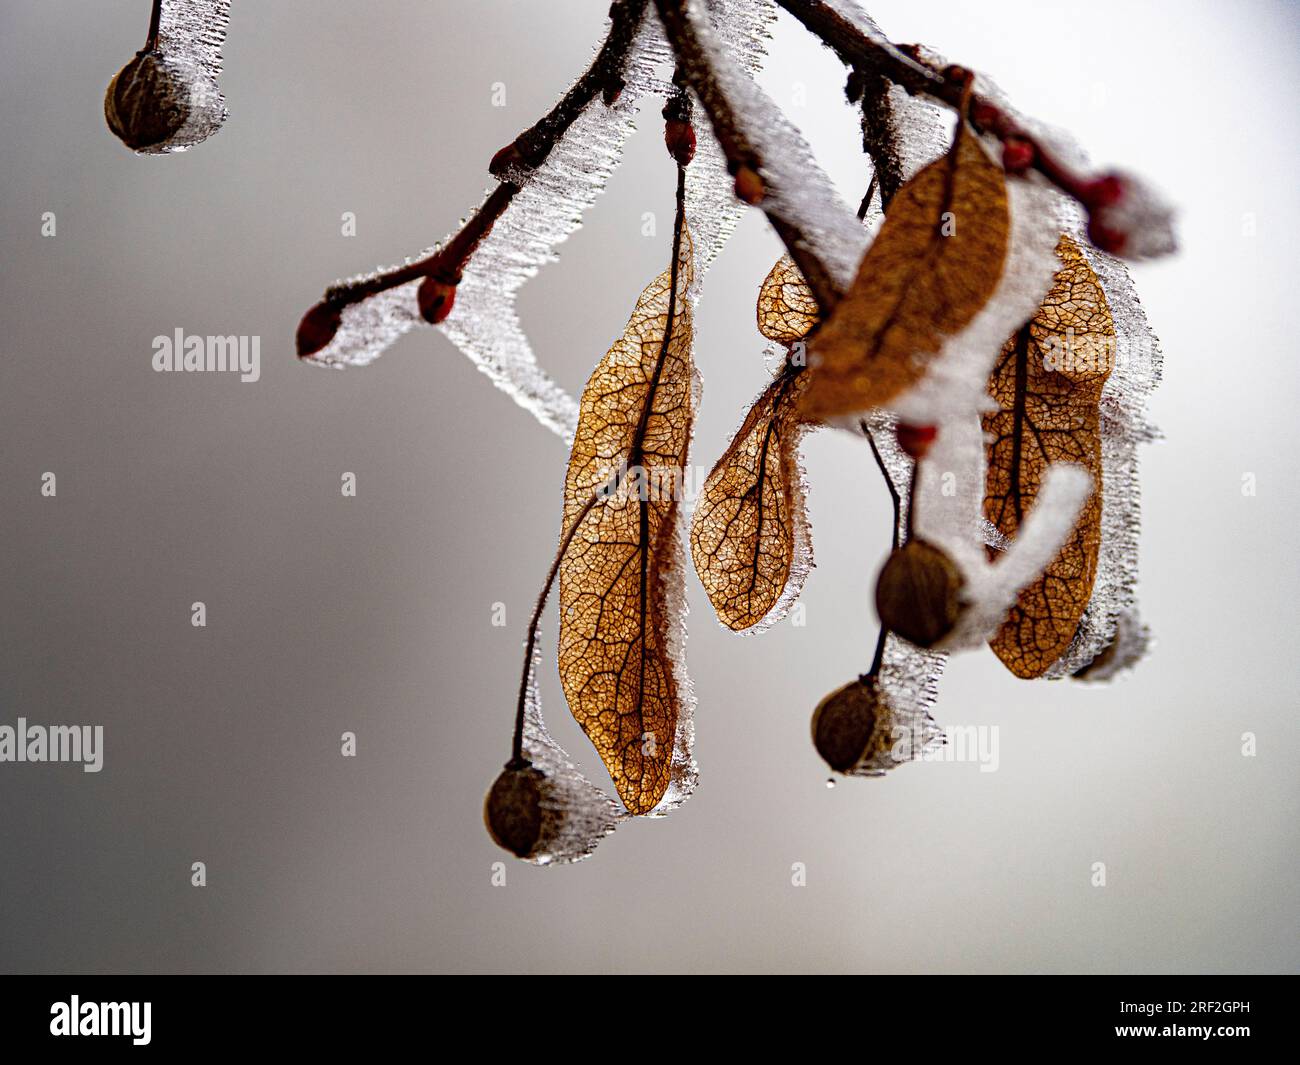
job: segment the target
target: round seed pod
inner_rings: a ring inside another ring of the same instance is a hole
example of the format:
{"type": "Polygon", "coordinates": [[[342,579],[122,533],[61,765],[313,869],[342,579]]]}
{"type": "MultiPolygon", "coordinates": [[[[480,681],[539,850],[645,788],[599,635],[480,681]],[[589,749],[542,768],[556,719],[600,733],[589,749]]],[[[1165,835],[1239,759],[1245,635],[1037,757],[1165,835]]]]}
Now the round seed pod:
{"type": "Polygon", "coordinates": [[[542,843],[547,819],[543,811],[542,798],[545,774],[530,763],[508,764],[492,784],[485,801],[484,820],[490,835],[499,846],[521,858],[528,858],[534,854],[542,843]]]}
{"type": "Polygon", "coordinates": [[[953,630],[964,606],[961,595],[965,579],[945,552],[925,541],[913,539],[891,554],[878,579],[876,590],[876,608],[883,624],[898,635],[923,648],[931,648],[953,630]]]}
{"type": "Polygon", "coordinates": [[[811,727],[814,746],[831,769],[840,772],[849,772],[868,755],[878,722],[884,715],[883,697],[873,676],[854,680],[829,694],[817,705],[812,716],[811,727]]]}
{"type": "Polygon", "coordinates": [[[174,64],[157,52],[141,52],[130,61],[111,79],[105,97],[105,117],[110,130],[133,151],[145,151],[159,146],[172,139],[184,128],[193,107],[191,80],[174,64]]]}

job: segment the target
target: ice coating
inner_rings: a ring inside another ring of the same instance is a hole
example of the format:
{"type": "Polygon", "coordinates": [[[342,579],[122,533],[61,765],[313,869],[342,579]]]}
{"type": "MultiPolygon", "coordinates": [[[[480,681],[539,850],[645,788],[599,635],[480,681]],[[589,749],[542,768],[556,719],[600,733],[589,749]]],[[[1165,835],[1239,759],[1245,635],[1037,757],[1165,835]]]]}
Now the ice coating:
{"type": "MultiPolygon", "coordinates": [[[[577,422],[578,402],[542,369],[517,315],[517,294],[522,285],[556,257],[555,248],[573,233],[606,184],[620,158],[639,99],[666,96],[670,88],[662,73],[672,69],[671,53],[656,19],[646,18],[633,41],[623,75],[626,85],[614,105],[593,101],[525,182],[471,259],[458,286],[454,312],[438,327],[500,389],[569,443],[577,422]]],[[[343,308],[340,327],[331,343],[305,361],[333,367],[362,366],[370,363],[413,327],[424,325],[416,303],[419,278],[343,308]]],[[[688,298],[697,303],[703,274],[735,227],[744,208],[734,200],[722,153],[710,137],[699,137],[695,158],[687,169],[686,198],[695,238],[695,281],[688,298]]],[[[749,76],[761,66],[775,7],[769,3],[717,0],[710,9],[739,67],[749,76]]],[[[335,286],[340,289],[389,272],[385,270],[351,277],[335,286]]],[[[432,247],[405,261],[407,266],[433,253],[432,247]]],[[[659,108],[647,105],[654,122],[659,108]]]]}
{"type": "MultiPolygon", "coordinates": [[[[549,377],[541,368],[519,320],[516,305],[518,290],[546,263],[555,260],[555,247],[576,231],[583,213],[603,190],[620,157],[639,97],[658,88],[654,65],[662,59],[661,38],[649,20],[642,22],[631,45],[624,74],[626,86],[612,106],[592,100],[539,166],[520,180],[523,184],[465,267],[457,288],[454,312],[438,327],[498,387],[568,442],[577,423],[578,401],[549,377]]],[[[330,343],[305,361],[333,367],[367,366],[414,326],[423,325],[415,297],[422,279],[416,279],[343,307],[340,326],[330,343]]],[[[391,271],[384,270],[352,277],[334,286],[342,290],[391,271]]],[[[410,265],[437,250],[428,248],[402,265],[410,265]]]]}
{"type": "Polygon", "coordinates": [[[1085,255],[1100,281],[1114,322],[1116,336],[1115,359],[1103,389],[1101,403],[1102,508],[1100,549],[1094,591],[1069,649],[1047,674],[1050,678],[1074,674],[1103,653],[1114,640],[1117,644],[1106,671],[1089,672],[1088,680],[1105,680],[1144,657],[1150,641],[1146,628],[1136,619],[1141,509],[1141,495],[1137,447],[1159,437],[1147,414],[1150,395],[1161,379],[1162,355],[1124,262],[1081,242],[1085,255]]]}
{"type": "MultiPolygon", "coordinates": [[[[948,657],[945,651],[923,649],[889,632],[886,637],[878,680],[888,712],[878,719],[866,757],[845,775],[878,776],[899,765],[916,760],[943,743],[945,733],[930,714],[937,700],[939,683],[948,657]]],[[[895,432],[897,418],[889,411],[875,411],[857,422],[858,433],[869,431],[891,483],[900,498],[899,517],[896,532],[901,541],[906,533],[912,460],[897,444],[895,432]]]]}
{"type": "Polygon", "coordinates": [[[744,132],[761,161],[761,175],[765,184],[764,210],[799,230],[827,269],[833,282],[843,291],[851,284],[870,237],[818,164],[798,129],[755,82],[739,60],[732,32],[727,27],[716,28],[707,17],[707,5],[695,0],[686,7],[686,14],[722,95],[729,101],[744,132]]]}
{"type": "Polygon", "coordinates": [[[542,804],[545,821],[542,837],[537,849],[527,860],[538,865],[571,863],[588,857],[603,838],[611,833],[628,814],[580,772],[563,749],[551,737],[543,719],[536,679],[536,667],[539,655],[536,649],[530,662],[524,714],[524,751],[534,766],[544,773],[545,783],[542,789],[542,804]]]}
{"type": "Polygon", "coordinates": [[[987,380],[1003,344],[1037,309],[1058,267],[1053,250],[1059,235],[1054,199],[1045,183],[1033,177],[1008,183],[1011,231],[1004,273],[993,296],[966,329],[947,340],[924,379],[892,405],[906,421],[938,426],[938,437],[920,466],[915,535],[943,549],[964,574],[967,609],[942,646],[952,651],[980,644],[996,630],[1021,588],[1033,580],[1059,551],[1091,489],[1091,478],[1081,469],[1058,464],[1049,469],[1036,504],[1016,537],[991,565],[987,558],[983,503],[985,483],[985,445],[979,415],[988,407],[987,380]]]}
{"type": "MultiPolygon", "coordinates": [[[[1107,656],[1106,668],[1087,671],[1086,680],[1105,680],[1139,661],[1150,645],[1149,632],[1137,617],[1138,551],[1140,532],[1140,488],[1137,446],[1159,439],[1148,413],[1149,399],[1162,377],[1162,353],[1125,262],[1092,246],[1086,236],[1086,222],[1078,202],[1051,188],[1058,228],[1075,239],[1100,281],[1113,320],[1116,338],[1114,360],[1103,389],[1101,403],[1102,495],[1101,544],[1093,592],[1071,646],[1044,676],[1056,678],[1077,674],[1115,642],[1115,651],[1107,656]]],[[[1017,113],[995,83],[981,75],[976,88],[1075,170],[1086,171],[1090,165],[1087,155],[1068,133],[1017,113]]]]}
{"type": "Polygon", "coordinates": [[[228,115],[225,100],[217,81],[222,69],[221,50],[225,40],[231,0],[163,0],[160,15],[157,52],[163,64],[186,90],[188,114],[182,127],[164,142],[137,150],[137,154],[167,154],[185,151],[212,136],[224,123],[228,115]]]}

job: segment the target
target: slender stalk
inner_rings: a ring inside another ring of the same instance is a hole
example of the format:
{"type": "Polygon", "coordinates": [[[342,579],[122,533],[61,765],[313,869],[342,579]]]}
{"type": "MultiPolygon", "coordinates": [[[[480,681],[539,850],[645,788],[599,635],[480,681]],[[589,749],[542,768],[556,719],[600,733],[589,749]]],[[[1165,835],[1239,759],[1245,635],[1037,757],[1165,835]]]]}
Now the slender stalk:
{"type": "Polygon", "coordinates": [[[564,532],[535,605],[527,631],[523,671],[520,684],[514,731],[511,763],[507,763],[507,768],[521,768],[530,764],[523,751],[523,741],[528,690],[531,676],[538,632],[542,615],[563,558],[577,530],[601,496],[594,493],[564,532]]]}
{"type": "Polygon", "coordinates": [[[153,0],[150,23],[145,43],[142,52],[147,53],[156,51],[160,32],[162,0],[153,0]]]}
{"type": "MultiPolygon", "coordinates": [[[[900,547],[901,497],[889,473],[873,434],[865,419],[861,419],[859,425],[868,442],[874,459],[888,489],[891,498],[893,515],[891,542],[891,549],[895,551],[900,547]]],[[[878,675],[883,663],[883,657],[889,630],[885,625],[881,623],[870,669],[862,678],[863,682],[878,675]]]]}

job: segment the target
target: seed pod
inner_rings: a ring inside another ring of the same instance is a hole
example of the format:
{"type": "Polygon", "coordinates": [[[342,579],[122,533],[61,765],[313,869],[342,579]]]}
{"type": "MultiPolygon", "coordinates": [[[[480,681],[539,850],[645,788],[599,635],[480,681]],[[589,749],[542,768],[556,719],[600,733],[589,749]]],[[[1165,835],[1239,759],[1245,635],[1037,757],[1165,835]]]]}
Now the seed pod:
{"type": "Polygon", "coordinates": [[[814,746],[833,771],[848,773],[869,755],[878,722],[886,718],[883,696],[874,677],[857,679],[832,692],[820,701],[812,716],[811,727],[814,746]]]}
{"type": "Polygon", "coordinates": [[[484,819],[490,835],[499,846],[521,858],[527,858],[534,854],[542,842],[547,818],[543,809],[542,795],[546,775],[530,763],[525,762],[518,764],[508,764],[493,783],[485,800],[484,819]]]}
{"type": "Polygon", "coordinates": [[[964,578],[946,553],[925,541],[913,539],[892,553],[878,579],[876,591],[876,605],[882,624],[898,635],[923,648],[931,648],[952,631],[965,605],[962,600],[964,578]]]}
{"type": "Polygon", "coordinates": [[[136,54],[111,80],[105,95],[105,117],[110,130],[133,151],[144,151],[159,147],[177,135],[184,127],[191,114],[193,96],[190,81],[175,64],[155,51],[136,54]]]}

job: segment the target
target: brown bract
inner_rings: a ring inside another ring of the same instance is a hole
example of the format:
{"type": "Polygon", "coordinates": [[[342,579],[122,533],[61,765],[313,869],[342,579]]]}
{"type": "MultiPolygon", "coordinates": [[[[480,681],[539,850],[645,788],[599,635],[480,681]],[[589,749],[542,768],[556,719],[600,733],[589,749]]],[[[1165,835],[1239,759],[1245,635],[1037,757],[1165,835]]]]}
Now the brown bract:
{"type": "Polygon", "coordinates": [[[661,800],[668,785],[681,700],[669,647],[670,633],[678,622],[671,609],[683,576],[677,564],[679,500],[693,417],[692,320],[685,294],[691,279],[690,235],[684,233],[679,252],[675,298],[671,271],[665,271],[643,292],[624,332],[595,369],[584,391],[565,484],[565,526],[580,522],[559,568],[560,631],[558,668],[570,709],[600,755],[628,811],[647,814],[661,800]]]}
{"type": "Polygon", "coordinates": [[[984,511],[989,521],[1010,538],[1015,536],[1025,515],[1031,510],[1047,467],[1054,462],[1072,462],[1087,468],[1095,486],[1063,548],[1039,578],[1024,589],[990,645],[1011,672],[1024,679],[1043,675],[1069,647],[1092,592],[1100,549],[1102,490],[1100,398],[1114,359],[1115,326],[1098,278],[1076,244],[1063,235],[1056,250],[1063,265],[1036,315],[1005,345],[987,386],[999,409],[983,418],[984,429],[990,436],[984,511]]]}
{"type": "Polygon", "coordinates": [[[707,478],[693,517],[690,541],[694,566],[720,621],[735,632],[758,626],[776,606],[790,579],[802,517],[798,512],[799,469],[795,453],[802,430],[797,403],[809,376],[794,367],[786,367],[754,403],[736,436],[707,478]]]}
{"type": "Polygon", "coordinates": [[[790,345],[803,338],[816,326],[819,316],[816,300],[799,270],[788,255],[783,255],[774,265],[761,285],[757,306],[757,322],[760,333],[769,339],[790,345]]]}
{"type": "Polygon", "coordinates": [[[810,344],[809,358],[814,377],[802,400],[806,417],[819,420],[883,406],[919,381],[946,338],[966,327],[996,290],[1005,263],[1010,223],[1004,174],[963,124],[949,153],[919,171],[894,197],[882,227],[862,261],[852,286],[810,344]]]}

